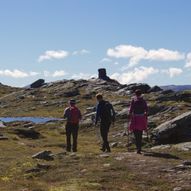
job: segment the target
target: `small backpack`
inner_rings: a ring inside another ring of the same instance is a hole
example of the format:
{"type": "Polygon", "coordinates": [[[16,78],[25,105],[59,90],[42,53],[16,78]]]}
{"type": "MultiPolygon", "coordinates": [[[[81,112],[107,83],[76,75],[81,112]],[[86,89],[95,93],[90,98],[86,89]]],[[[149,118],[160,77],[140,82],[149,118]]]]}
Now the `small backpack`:
{"type": "Polygon", "coordinates": [[[101,120],[109,122],[114,122],[115,120],[115,114],[112,104],[107,101],[106,100],[101,110],[101,116],[100,114],[101,120]]]}
{"type": "Polygon", "coordinates": [[[141,99],[133,99],[134,111],[135,114],[143,114],[145,110],[146,104],[144,99],[143,98],[141,99]]]}
{"type": "Polygon", "coordinates": [[[69,122],[74,124],[78,124],[80,119],[80,113],[77,107],[70,107],[70,117],[69,122]]]}

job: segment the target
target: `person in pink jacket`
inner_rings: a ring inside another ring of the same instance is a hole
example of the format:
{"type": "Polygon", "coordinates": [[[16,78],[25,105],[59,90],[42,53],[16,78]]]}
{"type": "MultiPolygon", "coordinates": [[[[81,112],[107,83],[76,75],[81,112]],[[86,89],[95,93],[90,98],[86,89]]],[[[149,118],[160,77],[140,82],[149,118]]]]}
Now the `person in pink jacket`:
{"type": "Polygon", "coordinates": [[[135,137],[135,139],[137,151],[138,154],[141,154],[142,138],[143,131],[147,131],[147,115],[148,109],[146,101],[143,99],[141,90],[139,89],[138,88],[135,92],[135,96],[132,98],[129,110],[129,117],[130,121],[129,130],[132,131],[135,137]]]}

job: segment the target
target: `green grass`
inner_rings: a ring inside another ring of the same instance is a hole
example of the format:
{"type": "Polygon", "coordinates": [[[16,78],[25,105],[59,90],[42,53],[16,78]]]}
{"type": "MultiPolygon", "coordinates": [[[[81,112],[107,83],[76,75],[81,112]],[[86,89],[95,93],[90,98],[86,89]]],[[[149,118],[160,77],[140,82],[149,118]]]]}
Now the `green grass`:
{"type": "MultiPolygon", "coordinates": [[[[14,138],[12,137],[16,137],[10,129],[7,134],[10,138],[9,140],[1,141],[0,148],[0,183],[1,191],[18,190],[26,189],[34,191],[36,190],[47,191],[63,191],[79,191],[90,191],[103,190],[116,191],[120,190],[140,191],[144,190],[153,191],[157,189],[162,191],[163,190],[167,191],[172,189],[172,185],[164,178],[159,179],[154,175],[143,176],[129,164],[133,163],[128,157],[120,162],[114,158],[120,153],[123,153],[127,151],[125,147],[112,148],[112,152],[108,158],[104,158],[100,157],[99,144],[94,129],[81,129],[79,133],[78,146],[78,151],[77,155],[73,155],[67,154],[60,157],[55,157],[55,160],[51,161],[35,160],[31,156],[36,153],[43,150],[51,150],[54,154],[64,152],[65,138],[64,129],[61,127],[62,123],[54,123],[56,124],[37,125],[35,128],[45,137],[37,140],[28,139],[14,138]],[[35,168],[39,164],[46,164],[50,165],[50,169],[37,172],[26,173],[26,171],[30,169],[35,168]]],[[[114,139],[111,131],[110,136],[110,140],[114,139]]],[[[125,137],[120,140],[122,141],[126,141],[126,137],[125,137]]],[[[190,155],[185,155],[186,159],[190,155]]],[[[4,128],[3,133],[7,132],[4,128]]],[[[116,131],[115,127],[112,131],[116,131]]]]}

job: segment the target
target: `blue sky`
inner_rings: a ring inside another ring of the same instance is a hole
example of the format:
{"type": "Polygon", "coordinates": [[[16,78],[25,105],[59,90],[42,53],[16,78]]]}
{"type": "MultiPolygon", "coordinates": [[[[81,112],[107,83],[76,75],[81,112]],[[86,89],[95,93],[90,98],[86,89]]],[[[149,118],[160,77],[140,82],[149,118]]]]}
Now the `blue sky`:
{"type": "Polygon", "coordinates": [[[0,0],[0,82],[12,86],[25,86],[40,78],[44,78],[47,82],[65,79],[88,79],[97,75],[97,69],[103,67],[107,69],[108,76],[115,79],[124,84],[139,82],[147,83],[151,85],[182,84],[190,84],[191,76],[191,24],[190,20],[191,16],[191,0],[185,0],[117,0],[26,0],[0,0]]]}

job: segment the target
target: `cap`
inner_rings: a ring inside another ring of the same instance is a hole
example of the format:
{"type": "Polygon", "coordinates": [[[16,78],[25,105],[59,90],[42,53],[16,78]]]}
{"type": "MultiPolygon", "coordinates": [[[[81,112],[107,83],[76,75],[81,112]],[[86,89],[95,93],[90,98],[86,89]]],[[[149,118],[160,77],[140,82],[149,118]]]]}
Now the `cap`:
{"type": "Polygon", "coordinates": [[[77,102],[73,99],[72,99],[68,102],[71,104],[75,104],[77,102]]]}

